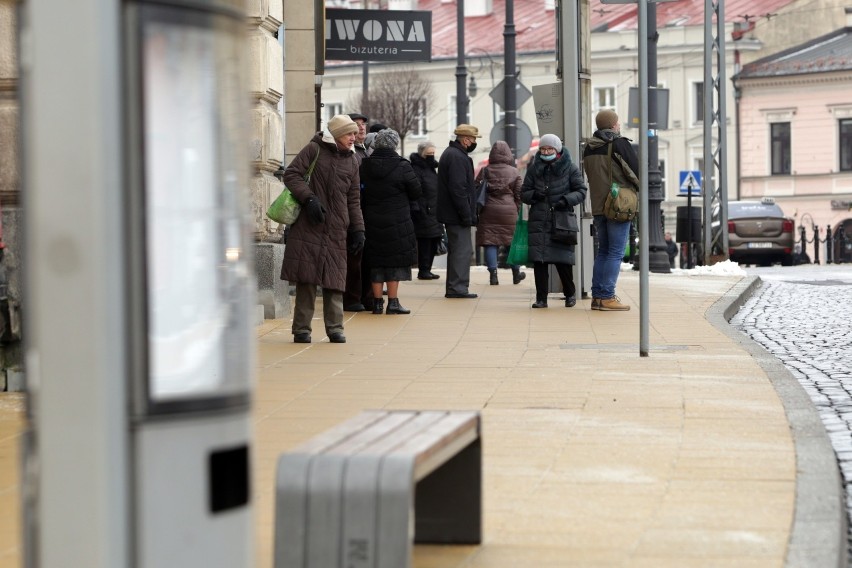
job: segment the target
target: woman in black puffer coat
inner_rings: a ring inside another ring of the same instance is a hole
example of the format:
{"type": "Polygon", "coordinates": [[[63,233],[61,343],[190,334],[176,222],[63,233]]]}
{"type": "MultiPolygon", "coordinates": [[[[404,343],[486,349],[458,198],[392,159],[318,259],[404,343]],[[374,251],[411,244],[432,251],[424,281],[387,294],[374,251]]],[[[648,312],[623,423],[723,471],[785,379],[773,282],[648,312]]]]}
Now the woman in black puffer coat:
{"type": "Polygon", "coordinates": [[[370,260],[370,277],[374,300],[373,314],[381,314],[383,310],[383,284],[387,283],[388,299],[387,314],[406,314],[411,312],[400,305],[398,297],[399,281],[411,280],[411,266],[416,260],[416,238],[411,213],[411,202],[419,198],[422,192],[420,183],[410,163],[395,152],[400,136],[390,128],[378,132],[374,141],[374,151],[362,161],[360,168],[360,178],[362,186],[361,201],[366,233],[365,254],[370,260]]]}
{"type": "Polygon", "coordinates": [[[566,298],[565,307],[573,307],[576,303],[576,295],[571,266],[575,263],[574,246],[555,242],[551,240],[553,210],[571,210],[586,199],[587,187],[582,174],[557,136],[552,134],[546,134],[540,138],[538,153],[527,170],[522,189],[522,201],[530,205],[528,222],[529,244],[529,261],[533,262],[536,290],[536,300],[532,308],[546,308],[548,289],[548,264],[553,264],[557,269],[566,298]]]}
{"type": "Polygon", "coordinates": [[[435,155],[435,145],[428,140],[419,144],[417,152],[410,155],[410,162],[421,184],[422,194],[412,207],[412,215],[417,239],[418,259],[418,279],[425,280],[436,279],[440,277],[431,271],[438,246],[443,235],[443,225],[437,221],[437,185],[438,181],[436,169],[438,165],[435,155]]]}

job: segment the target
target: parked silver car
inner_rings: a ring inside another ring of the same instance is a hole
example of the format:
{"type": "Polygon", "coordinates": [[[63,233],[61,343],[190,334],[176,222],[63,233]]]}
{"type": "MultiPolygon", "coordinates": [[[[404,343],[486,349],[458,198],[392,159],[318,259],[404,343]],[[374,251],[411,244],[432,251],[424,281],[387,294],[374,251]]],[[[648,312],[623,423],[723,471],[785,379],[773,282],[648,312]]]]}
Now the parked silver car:
{"type": "Polygon", "coordinates": [[[731,261],[749,264],[757,264],[767,266],[778,261],[785,266],[791,266],[793,262],[794,224],[793,220],[786,217],[780,207],[771,199],[766,198],[760,201],[728,201],[728,222],[729,256],[731,261]]]}

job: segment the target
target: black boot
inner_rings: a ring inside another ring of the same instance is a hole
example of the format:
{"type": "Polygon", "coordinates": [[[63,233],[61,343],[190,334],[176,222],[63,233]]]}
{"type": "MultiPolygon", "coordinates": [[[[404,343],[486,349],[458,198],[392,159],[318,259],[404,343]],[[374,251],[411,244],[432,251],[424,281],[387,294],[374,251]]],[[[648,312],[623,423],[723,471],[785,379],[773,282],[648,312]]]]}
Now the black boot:
{"type": "Polygon", "coordinates": [[[384,310],[383,311],[384,305],[384,298],[378,298],[374,299],[372,313],[375,314],[382,314],[384,310]]]}
{"type": "Polygon", "coordinates": [[[513,284],[517,285],[526,278],[526,273],[521,271],[519,266],[512,266],[513,280],[513,284]]]}
{"type": "Polygon", "coordinates": [[[388,298],[388,305],[386,310],[386,314],[410,314],[410,310],[406,309],[400,305],[398,298],[388,298]]]}
{"type": "Polygon", "coordinates": [[[488,270],[490,274],[490,285],[499,285],[497,270],[496,268],[494,269],[488,269],[488,270]]]}
{"type": "Polygon", "coordinates": [[[547,299],[546,295],[543,297],[537,295],[537,297],[536,301],[532,304],[531,308],[547,308],[548,306],[547,299]]]}

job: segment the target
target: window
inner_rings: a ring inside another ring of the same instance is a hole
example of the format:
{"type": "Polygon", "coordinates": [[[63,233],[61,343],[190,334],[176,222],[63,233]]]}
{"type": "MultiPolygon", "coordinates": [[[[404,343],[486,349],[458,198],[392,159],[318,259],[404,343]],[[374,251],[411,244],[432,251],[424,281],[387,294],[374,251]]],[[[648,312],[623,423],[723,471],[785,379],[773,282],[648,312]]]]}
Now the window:
{"type": "Polygon", "coordinates": [[[771,175],[789,175],[791,171],[790,125],[789,122],[770,123],[771,151],[771,175]]]}
{"type": "Polygon", "coordinates": [[[848,119],[840,119],[839,124],[839,171],[852,171],[852,118],[848,119]]]}
{"type": "Polygon", "coordinates": [[[599,110],[605,108],[615,108],[615,91],[614,87],[594,88],[594,110],[599,110]]]}
{"type": "Polygon", "coordinates": [[[342,103],[325,103],[324,106],[325,113],[324,111],[325,118],[324,119],[326,125],[329,120],[335,116],[343,113],[343,107],[342,103]]]}
{"type": "Polygon", "coordinates": [[[417,114],[415,118],[415,126],[411,135],[416,136],[424,137],[428,135],[427,120],[427,102],[425,98],[421,98],[417,103],[417,114]]]}
{"type": "Polygon", "coordinates": [[[704,82],[693,83],[693,101],[694,105],[693,114],[693,123],[702,123],[704,120],[704,82]]]}

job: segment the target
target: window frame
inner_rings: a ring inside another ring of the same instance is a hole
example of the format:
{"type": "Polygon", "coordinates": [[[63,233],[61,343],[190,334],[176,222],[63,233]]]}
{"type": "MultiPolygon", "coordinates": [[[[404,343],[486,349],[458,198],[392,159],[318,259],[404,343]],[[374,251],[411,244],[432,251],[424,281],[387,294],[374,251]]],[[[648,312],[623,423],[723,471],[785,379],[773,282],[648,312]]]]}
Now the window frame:
{"type": "Polygon", "coordinates": [[[700,125],[704,123],[704,81],[692,81],[692,91],[690,100],[692,105],[691,123],[694,125],[700,125]]]}
{"type": "Polygon", "coordinates": [[[838,172],[848,172],[852,171],[852,118],[840,118],[838,121],[838,172]],[[844,157],[846,162],[844,165],[844,157]],[[846,131],[844,133],[844,126],[846,131]]]}
{"type": "Polygon", "coordinates": [[[790,121],[774,121],[769,123],[769,145],[770,175],[774,176],[783,175],[791,175],[792,171],[792,157],[791,146],[792,130],[790,121]],[[780,152],[776,147],[776,144],[781,144],[780,152]]]}

